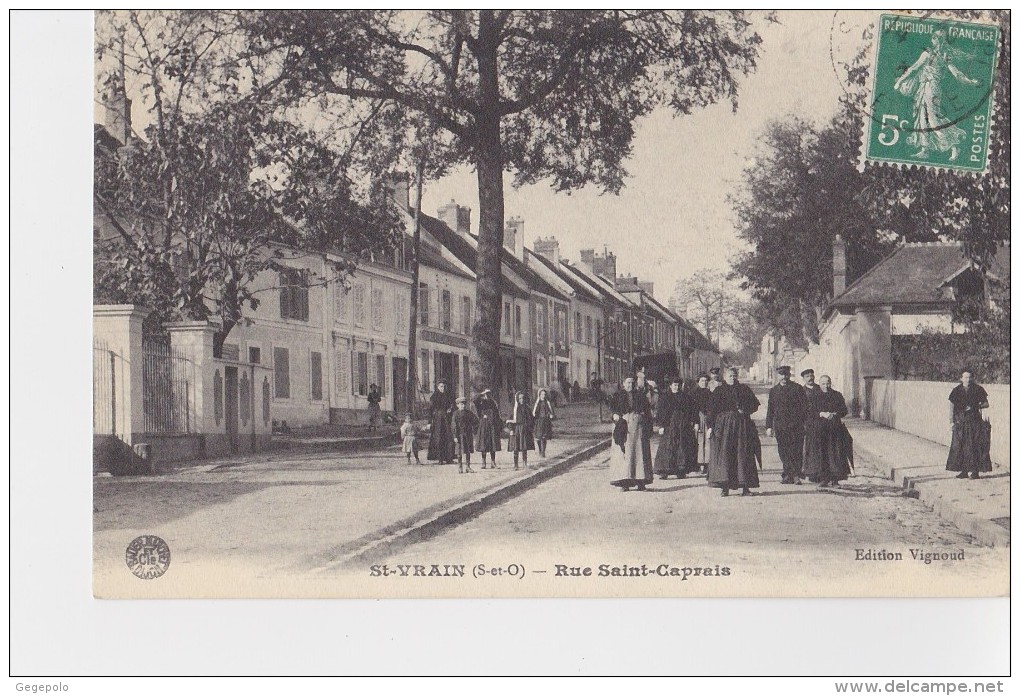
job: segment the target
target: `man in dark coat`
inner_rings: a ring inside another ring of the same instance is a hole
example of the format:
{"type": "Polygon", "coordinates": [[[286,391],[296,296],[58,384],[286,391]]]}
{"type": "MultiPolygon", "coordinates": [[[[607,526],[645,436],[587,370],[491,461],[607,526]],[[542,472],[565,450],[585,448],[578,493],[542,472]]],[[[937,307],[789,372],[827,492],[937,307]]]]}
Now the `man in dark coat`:
{"type": "Polygon", "coordinates": [[[486,457],[491,454],[492,468],[496,468],[495,453],[501,449],[501,436],[503,425],[497,403],[491,397],[491,390],[486,387],[474,403],[475,409],[479,422],[477,433],[477,450],[481,453],[482,461],[482,469],[487,469],[486,457]]]}
{"type": "Polygon", "coordinates": [[[766,420],[766,435],[776,437],[779,456],[783,466],[783,475],[781,480],[783,484],[801,483],[803,460],[804,432],[804,422],[806,415],[806,395],[802,386],[791,381],[791,366],[784,365],[777,368],[780,380],[769,392],[766,420]]]}
{"type": "Polygon", "coordinates": [[[431,428],[427,455],[427,459],[431,461],[437,461],[442,464],[451,463],[455,454],[455,450],[451,426],[451,416],[454,409],[454,398],[447,390],[447,382],[440,380],[430,398],[430,412],[431,428]]]}
{"type": "Polygon", "coordinates": [[[957,478],[979,478],[979,472],[987,472],[992,470],[990,455],[990,426],[982,417],[982,410],[989,407],[987,391],[974,381],[971,371],[964,370],[961,375],[960,383],[950,392],[952,438],[946,470],[960,472],[957,478]]]}
{"type": "Polygon", "coordinates": [[[750,488],[760,487],[757,469],[761,464],[761,444],[751,415],[758,410],[760,403],[749,386],[739,383],[737,368],[728,368],[726,375],[726,381],[715,389],[711,396],[708,429],[711,446],[708,481],[711,486],[720,488],[722,497],[728,496],[731,489],[741,488],[743,497],[751,495],[750,488]]]}

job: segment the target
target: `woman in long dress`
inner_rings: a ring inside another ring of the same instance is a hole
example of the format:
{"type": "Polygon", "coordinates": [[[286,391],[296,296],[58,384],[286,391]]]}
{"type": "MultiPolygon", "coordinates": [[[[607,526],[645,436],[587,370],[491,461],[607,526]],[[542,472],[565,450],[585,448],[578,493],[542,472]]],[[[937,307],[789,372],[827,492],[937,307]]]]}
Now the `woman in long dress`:
{"type": "Polygon", "coordinates": [[[531,411],[527,404],[524,392],[517,392],[511,411],[511,418],[506,422],[510,433],[509,435],[507,450],[513,452],[514,466],[515,470],[519,469],[519,460],[523,459],[524,468],[528,469],[532,467],[528,464],[527,451],[536,449],[533,431],[534,421],[531,411]]]}
{"type": "Polygon", "coordinates": [[[738,382],[736,368],[729,368],[726,373],[725,381],[712,392],[708,422],[708,433],[712,442],[708,481],[711,486],[720,488],[722,497],[728,496],[731,489],[741,488],[743,497],[751,495],[750,489],[759,487],[757,468],[761,462],[761,445],[756,426],[750,416],[760,408],[760,402],[749,387],[738,382]]]}
{"type": "Polygon", "coordinates": [[[709,378],[707,374],[700,374],[697,380],[697,385],[692,391],[693,400],[698,414],[696,429],[697,438],[696,463],[707,472],[710,455],[710,441],[707,435],[709,406],[712,392],[709,388],[709,378]]]}
{"type": "Polygon", "coordinates": [[[982,417],[982,410],[989,407],[987,391],[973,380],[972,373],[965,370],[961,375],[960,383],[950,393],[951,410],[952,438],[946,470],[960,472],[957,478],[979,478],[979,472],[988,472],[992,470],[990,455],[990,425],[982,417]]]}
{"type": "Polygon", "coordinates": [[[634,487],[640,490],[645,490],[646,485],[653,481],[653,468],[648,441],[649,424],[651,420],[651,407],[645,390],[635,388],[635,379],[627,376],[621,389],[614,394],[610,401],[610,408],[615,425],[611,461],[611,484],[627,491],[634,487]]]}
{"type": "Polygon", "coordinates": [[[502,449],[500,443],[503,425],[498,406],[495,400],[491,398],[491,389],[485,388],[474,403],[476,413],[479,419],[479,424],[477,434],[477,450],[481,453],[482,463],[482,470],[487,468],[486,460],[487,454],[491,456],[492,468],[497,468],[494,454],[502,449]]]}
{"type": "Polygon", "coordinates": [[[535,403],[532,410],[532,415],[534,419],[534,437],[541,457],[546,458],[546,442],[553,437],[552,421],[556,418],[546,389],[540,389],[535,403]]]}
{"type": "Polygon", "coordinates": [[[447,382],[440,380],[436,386],[436,391],[430,396],[430,412],[431,428],[427,456],[428,461],[437,461],[442,464],[452,463],[455,453],[451,423],[451,416],[455,406],[453,397],[447,390],[447,382]]]}
{"type": "Polygon", "coordinates": [[[682,389],[682,380],[678,377],[674,377],[669,380],[669,388],[660,394],[656,410],[655,420],[660,438],[654,461],[654,473],[665,479],[672,474],[679,478],[685,478],[689,472],[696,464],[696,437],[694,427],[697,417],[697,412],[693,402],[693,397],[682,389]]]}
{"type": "Polygon", "coordinates": [[[932,36],[930,48],[923,51],[916,62],[899,77],[894,84],[894,89],[906,96],[913,98],[913,129],[906,140],[908,144],[918,148],[917,157],[927,156],[929,151],[950,152],[949,161],[955,161],[959,155],[959,147],[967,137],[966,131],[951,122],[944,112],[942,82],[948,73],[965,85],[976,86],[980,82],[966,76],[954,63],[968,55],[947,43],[943,31],[935,31],[932,36]]]}
{"type": "Polygon", "coordinates": [[[803,468],[803,473],[821,488],[828,487],[838,487],[840,481],[846,480],[849,476],[853,459],[851,437],[842,421],[848,412],[845,400],[841,393],[831,388],[831,379],[827,374],[819,378],[818,389],[806,389],[807,399],[803,468]]]}

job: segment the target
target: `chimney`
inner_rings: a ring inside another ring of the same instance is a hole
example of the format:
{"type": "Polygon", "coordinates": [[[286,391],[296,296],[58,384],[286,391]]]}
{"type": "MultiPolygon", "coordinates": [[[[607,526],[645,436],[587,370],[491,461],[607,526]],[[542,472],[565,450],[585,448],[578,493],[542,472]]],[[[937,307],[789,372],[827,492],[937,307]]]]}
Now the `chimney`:
{"type": "Polygon", "coordinates": [[[637,284],[645,294],[654,297],[654,283],[650,281],[638,281],[637,284]]]}
{"type": "Polygon", "coordinates": [[[560,260],[559,243],[555,236],[550,236],[547,240],[540,237],[535,240],[534,245],[534,249],[535,253],[545,258],[558,267],[560,260]]]}
{"type": "Polygon", "coordinates": [[[405,172],[398,172],[387,177],[386,182],[386,187],[392,200],[405,211],[410,210],[410,175],[405,172]]]}
{"type": "Polygon", "coordinates": [[[127,144],[131,134],[131,101],[126,97],[125,74],[125,62],[123,38],[121,38],[118,62],[115,70],[111,73],[109,81],[103,93],[103,124],[107,131],[122,144],[127,144]]]}
{"type": "Polygon", "coordinates": [[[846,290],[846,243],[838,233],[834,239],[832,253],[833,283],[833,298],[840,295],[846,290]]]}
{"type": "Polygon", "coordinates": [[[594,249],[582,249],[580,252],[580,260],[582,265],[589,271],[594,272],[594,249]]]}
{"type": "Polygon", "coordinates": [[[520,226],[524,223],[523,217],[515,216],[508,219],[505,224],[504,237],[504,248],[512,254],[516,256],[517,238],[520,226]]]}
{"type": "Polygon", "coordinates": [[[616,268],[616,256],[605,247],[602,255],[595,254],[593,258],[593,269],[595,273],[610,281],[611,283],[615,283],[617,277],[616,268]]]}
{"type": "Polygon", "coordinates": [[[467,236],[470,232],[470,226],[471,208],[460,206],[452,198],[450,203],[439,208],[438,210],[437,217],[455,231],[460,234],[467,236]]]}

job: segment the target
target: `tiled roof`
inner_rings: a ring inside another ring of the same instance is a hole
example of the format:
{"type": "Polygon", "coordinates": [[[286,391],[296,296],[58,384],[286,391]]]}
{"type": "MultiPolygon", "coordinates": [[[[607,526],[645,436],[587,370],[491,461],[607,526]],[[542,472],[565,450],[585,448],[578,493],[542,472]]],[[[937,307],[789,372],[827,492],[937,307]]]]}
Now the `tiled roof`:
{"type": "Polygon", "coordinates": [[[591,291],[571,273],[563,268],[560,264],[556,264],[539,254],[529,250],[525,252],[542,264],[552,272],[571,288],[580,298],[591,302],[599,303],[603,300],[591,291]]]}
{"type": "Polygon", "coordinates": [[[586,269],[579,266],[564,262],[562,265],[600,293],[602,297],[618,307],[629,309],[634,306],[634,302],[617,292],[609,281],[586,269]]]}
{"type": "MultiPolygon", "coordinates": [[[[423,229],[433,237],[469,268],[474,269],[477,274],[477,250],[472,243],[457,233],[442,221],[423,213],[420,218],[423,229]]],[[[529,297],[528,289],[514,282],[504,273],[501,284],[503,292],[523,299],[529,297]]]]}
{"type": "MultiPolygon", "coordinates": [[[[943,284],[968,266],[969,262],[963,252],[961,243],[913,243],[900,246],[853,283],[829,304],[833,308],[847,308],[871,305],[926,304],[943,305],[952,302],[940,289],[943,284]]],[[[993,263],[991,273],[999,277],[1009,278],[1009,245],[1001,248],[993,263]]]]}
{"type": "Polygon", "coordinates": [[[440,253],[423,243],[419,248],[419,263],[449,274],[472,280],[476,280],[474,276],[458,267],[446,259],[442,257],[440,253]]]}
{"type": "Polygon", "coordinates": [[[708,339],[698,330],[692,326],[691,329],[694,335],[694,348],[715,353],[719,352],[719,348],[708,339]]]}

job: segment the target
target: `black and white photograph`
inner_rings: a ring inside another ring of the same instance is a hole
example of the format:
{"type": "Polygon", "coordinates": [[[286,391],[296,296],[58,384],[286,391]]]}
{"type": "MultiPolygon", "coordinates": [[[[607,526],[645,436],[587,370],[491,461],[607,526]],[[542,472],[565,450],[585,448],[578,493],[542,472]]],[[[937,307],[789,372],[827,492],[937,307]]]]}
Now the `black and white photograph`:
{"type": "MultiPolygon", "coordinates": [[[[85,450],[65,468],[91,487],[91,575],[81,587],[95,607],[172,606],[175,600],[709,600],[1008,598],[1010,594],[1010,77],[1010,10],[292,10],[120,9],[91,12],[92,103],[72,105],[91,114],[91,178],[78,186],[92,206],[91,270],[79,259],[92,298],[91,331],[62,350],[81,354],[91,403],[92,471],[85,470],[85,450]]],[[[46,469],[51,431],[34,443],[41,476],[46,469]]],[[[84,234],[76,220],[49,240],[84,234]]]]}

